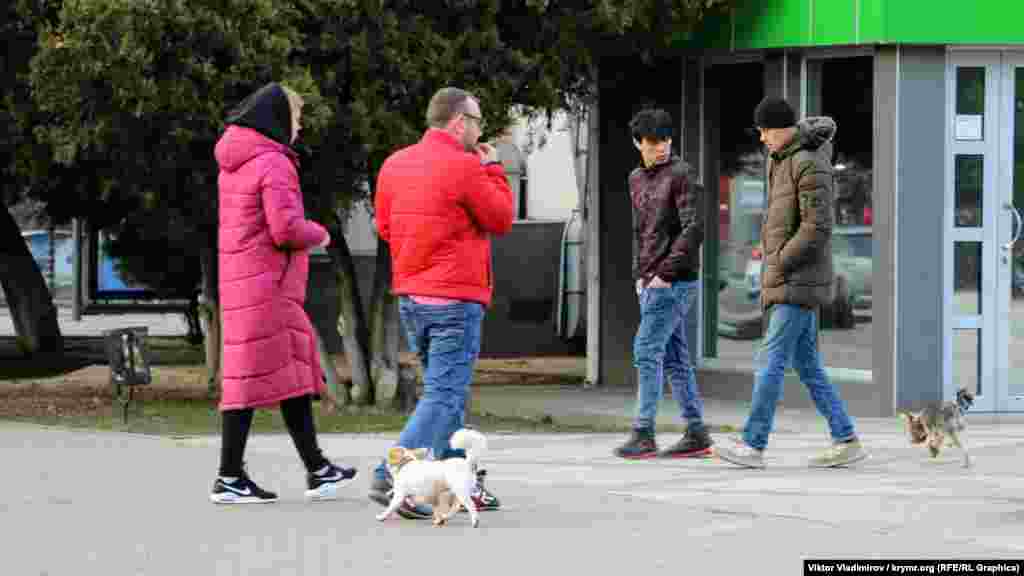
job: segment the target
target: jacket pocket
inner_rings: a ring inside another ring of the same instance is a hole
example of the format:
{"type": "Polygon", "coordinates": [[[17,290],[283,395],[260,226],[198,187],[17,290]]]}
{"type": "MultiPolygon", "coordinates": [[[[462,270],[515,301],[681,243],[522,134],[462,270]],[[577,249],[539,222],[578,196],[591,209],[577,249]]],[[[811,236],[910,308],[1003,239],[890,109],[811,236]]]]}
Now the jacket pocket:
{"type": "Polygon", "coordinates": [[[775,288],[786,284],[786,276],[783,270],[779,250],[770,254],[765,255],[764,266],[762,278],[762,286],[768,288],[775,288]]]}

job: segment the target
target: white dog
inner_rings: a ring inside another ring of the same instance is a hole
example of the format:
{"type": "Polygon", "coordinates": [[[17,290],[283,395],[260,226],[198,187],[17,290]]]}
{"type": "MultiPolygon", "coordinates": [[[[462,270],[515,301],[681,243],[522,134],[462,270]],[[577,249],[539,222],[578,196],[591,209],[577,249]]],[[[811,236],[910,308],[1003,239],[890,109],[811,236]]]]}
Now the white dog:
{"type": "Polygon", "coordinates": [[[435,526],[443,526],[458,510],[460,505],[467,509],[471,517],[472,527],[479,525],[478,511],[471,497],[476,477],[477,462],[487,449],[486,439],[482,434],[474,430],[464,428],[455,432],[450,439],[451,448],[466,450],[466,458],[450,458],[442,461],[425,460],[426,449],[411,450],[401,447],[392,447],[388,453],[388,468],[393,480],[393,495],[388,507],[375,517],[382,522],[396,511],[407,497],[413,497],[418,501],[431,504],[433,508],[433,522],[435,526]]]}

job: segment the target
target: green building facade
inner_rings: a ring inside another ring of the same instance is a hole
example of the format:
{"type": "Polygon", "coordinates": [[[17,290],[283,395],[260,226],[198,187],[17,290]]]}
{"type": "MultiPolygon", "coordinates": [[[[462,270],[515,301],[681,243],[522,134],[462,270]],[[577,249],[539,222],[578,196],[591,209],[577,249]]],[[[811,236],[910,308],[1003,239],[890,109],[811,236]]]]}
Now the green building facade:
{"type": "MultiPolygon", "coordinates": [[[[993,413],[1024,412],[1024,351],[1024,242],[1016,243],[1024,223],[1024,2],[989,0],[742,0],[728,13],[709,18],[697,32],[675,38],[676,50],[650,66],[620,58],[602,62],[594,162],[598,193],[587,197],[589,239],[594,245],[588,277],[590,378],[596,385],[636,385],[631,346],[639,314],[635,297],[626,288],[631,257],[628,219],[616,217],[630,210],[624,190],[625,175],[637,162],[624,126],[639,106],[655,104],[672,112],[680,126],[672,146],[694,169],[706,191],[701,297],[690,331],[690,347],[706,397],[749,401],[763,319],[758,300],[759,228],[765,189],[763,150],[751,132],[753,107],[767,94],[787,98],[802,117],[825,115],[837,121],[834,158],[836,199],[833,255],[837,271],[835,305],[822,313],[819,343],[826,368],[856,416],[884,416],[934,400],[951,398],[958,387],[968,387],[979,396],[974,410],[993,413]]],[[[797,374],[788,375],[783,405],[811,408],[797,374]]]]}

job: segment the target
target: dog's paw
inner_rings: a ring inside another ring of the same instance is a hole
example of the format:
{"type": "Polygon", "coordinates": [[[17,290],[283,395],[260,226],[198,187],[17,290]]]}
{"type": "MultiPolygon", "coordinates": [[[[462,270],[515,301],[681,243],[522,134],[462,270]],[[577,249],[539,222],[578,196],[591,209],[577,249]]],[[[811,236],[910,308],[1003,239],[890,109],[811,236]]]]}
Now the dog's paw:
{"type": "Polygon", "coordinates": [[[389,514],[383,513],[382,513],[375,516],[378,521],[384,521],[388,518],[389,514]]]}
{"type": "Polygon", "coordinates": [[[472,526],[473,528],[477,528],[479,525],[479,518],[473,518],[472,521],[472,526]]]}

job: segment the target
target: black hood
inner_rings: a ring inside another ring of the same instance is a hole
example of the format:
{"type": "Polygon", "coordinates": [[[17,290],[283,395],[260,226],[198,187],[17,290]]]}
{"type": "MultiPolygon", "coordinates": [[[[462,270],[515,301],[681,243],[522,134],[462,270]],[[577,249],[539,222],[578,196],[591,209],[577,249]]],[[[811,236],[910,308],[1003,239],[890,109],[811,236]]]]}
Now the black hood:
{"type": "Polygon", "coordinates": [[[225,121],[228,125],[236,125],[250,128],[285,146],[291,146],[292,123],[290,106],[283,88],[277,83],[269,83],[247,97],[231,111],[225,121]]]}

